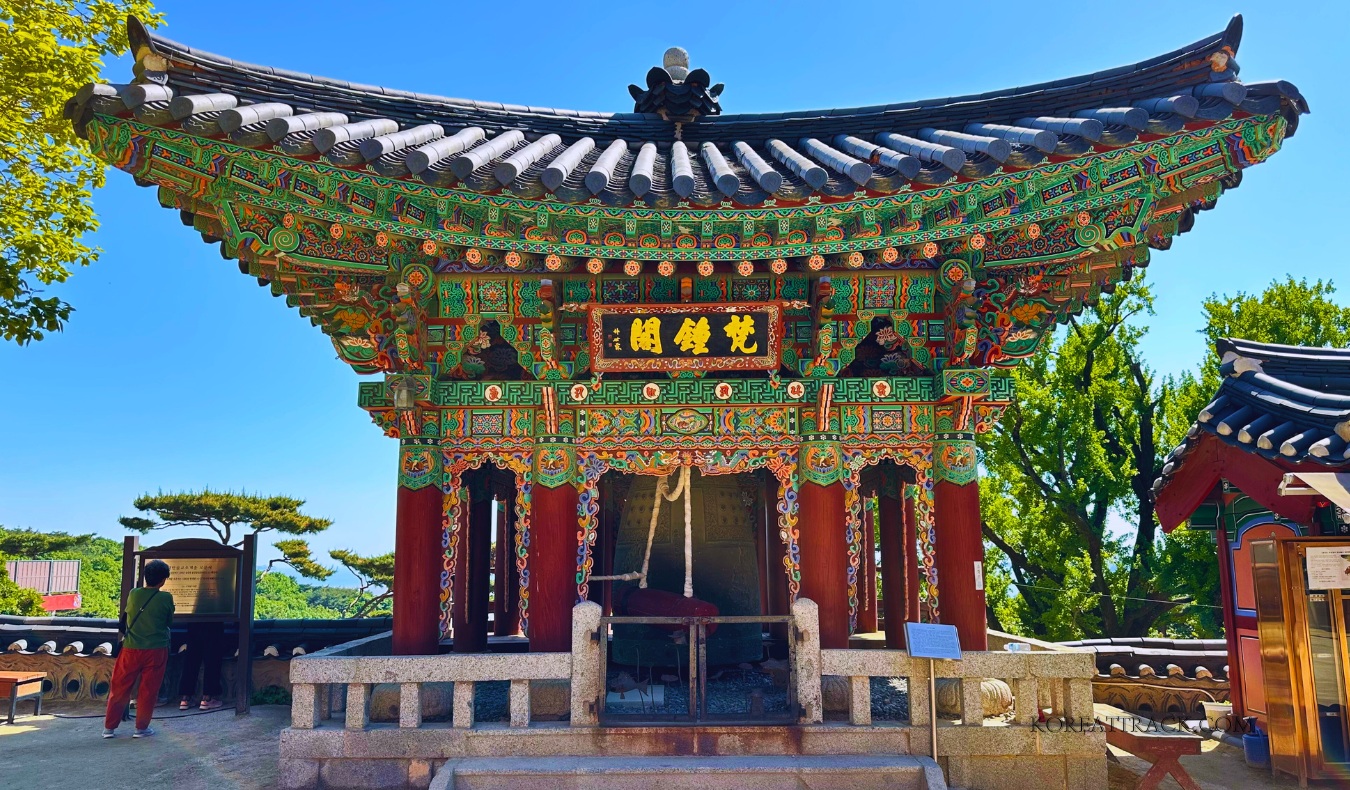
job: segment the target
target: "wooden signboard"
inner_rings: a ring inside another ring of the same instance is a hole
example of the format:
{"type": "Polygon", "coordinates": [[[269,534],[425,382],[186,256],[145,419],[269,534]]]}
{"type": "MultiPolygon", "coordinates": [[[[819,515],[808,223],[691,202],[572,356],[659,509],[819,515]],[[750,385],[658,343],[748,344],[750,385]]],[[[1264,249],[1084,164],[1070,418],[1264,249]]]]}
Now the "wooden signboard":
{"type": "Polygon", "coordinates": [[[152,560],[162,560],[170,566],[170,576],[161,589],[173,595],[175,609],[174,622],[235,622],[239,633],[236,705],[236,714],[248,713],[251,685],[252,625],[254,601],[254,569],[256,565],[256,538],[249,533],[239,548],[204,539],[185,539],[173,540],[156,547],[141,549],[137,537],[124,538],[121,614],[125,618],[127,596],[143,576],[145,564],[152,560]]]}
{"type": "Polygon", "coordinates": [[[782,307],[779,303],[727,303],[723,304],[619,305],[596,305],[589,308],[588,329],[592,370],[596,372],[623,371],[727,370],[776,370],[780,364],[779,351],[783,332],[782,307]]]}
{"type": "Polygon", "coordinates": [[[162,589],[173,595],[177,615],[188,616],[235,617],[238,610],[238,557],[192,557],[176,558],[168,557],[163,560],[169,564],[171,574],[162,589]]]}

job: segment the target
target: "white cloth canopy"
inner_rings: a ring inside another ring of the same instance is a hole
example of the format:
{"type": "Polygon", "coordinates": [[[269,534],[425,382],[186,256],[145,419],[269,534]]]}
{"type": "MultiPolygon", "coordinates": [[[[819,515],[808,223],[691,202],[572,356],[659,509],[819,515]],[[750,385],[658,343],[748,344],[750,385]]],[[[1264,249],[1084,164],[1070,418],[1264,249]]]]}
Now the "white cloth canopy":
{"type": "Polygon", "coordinates": [[[1285,473],[1279,488],[1279,493],[1284,496],[1307,495],[1322,495],[1346,512],[1350,512],[1350,473],[1318,473],[1298,472],[1300,473],[1285,473]]]}

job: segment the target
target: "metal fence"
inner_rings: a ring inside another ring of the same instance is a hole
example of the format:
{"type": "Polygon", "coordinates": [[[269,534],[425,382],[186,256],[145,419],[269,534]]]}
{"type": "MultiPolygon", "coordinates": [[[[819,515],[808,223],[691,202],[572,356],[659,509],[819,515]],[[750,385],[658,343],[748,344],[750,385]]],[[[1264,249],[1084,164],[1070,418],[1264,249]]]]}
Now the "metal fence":
{"type": "Polygon", "coordinates": [[[644,617],[609,616],[600,618],[600,723],[611,726],[673,724],[788,724],[797,721],[798,713],[795,664],[795,639],[785,637],[794,618],[782,616],[644,617]],[[753,629],[761,644],[761,661],[718,665],[709,663],[709,639],[720,626],[753,629]],[[654,658],[645,665],[614,662],[615,644],[643,629],[666,634],[673,644],[665,659],[654,658]],[[782,632],[785,638],[777,638],[774,632],[782,632]]]}
{"type": "Polygon", "coordinates": [[[74,593],[79,591],[80,560],[12,560],[5,563],[6,570],[11,580],[20,586],[34,590],[42,594],[74,593]]]}

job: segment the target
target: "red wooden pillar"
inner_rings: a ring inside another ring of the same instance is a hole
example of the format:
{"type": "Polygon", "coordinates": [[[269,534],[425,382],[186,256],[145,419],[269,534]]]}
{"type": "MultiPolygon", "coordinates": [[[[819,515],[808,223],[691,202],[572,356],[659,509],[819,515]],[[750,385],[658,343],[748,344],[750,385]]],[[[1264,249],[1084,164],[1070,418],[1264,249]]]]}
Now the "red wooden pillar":
{"type": "MultiPolygon", "coordinates": [[[[606,475],[596,482],[599,506],[596,518],[596,540],[593,548],[594,554],[592,575],[601,576],[614,574],[612,563],[613,553],[609,549],[614,535],[617,531],[615,505],[610,476],[606,475]]],[[[610,608],[612,582],[597,582],[588,586],[588,599],[601,605],[603,611],[608,612],[610,608]]]]}
{"type": "Polygon", "coordinates": [[[887,649],[904,649],[906,645],[904,624],[912,619],[909,601],[911,587],[917,588],[913,578],[915,574],[912,521],[905,518],[905,509],[895,468],[887,464],[882,469],[882,484],[878,493],[877,519],[880,537],[882,603],[884,610],[884,624],[887,649]]]}
{"type": "Polygon", "coordinates": [[[799,491],[799,511],[798,515],[801,576],[800,595],[814,601],[819,607],[821,648],[847,648],[849,636],[849,611],[847,577],[849,562],[846,529],[845,494],[842,482],[835,481],[825,485],[802,481],[799,491]]]}
{"type": "Polygon", "coordinates": [[[507,525],[505,515],[506,508],[501,497],[494,497],[494,516],[495,522],[493,548],[492,573],[492,611],[493,633],[501,635],[506,615],[507,597],[507,575],[506,570],[509,559],[507,525]]]}
{"type": "Polygon", "coordinates": [[[516,563],[517,555],[516,551],[517,525],[514,495],[508,495],[503,498],[504,506],[499,516],[498,527],[498,539],[500,544],[498,552],[498,605],[494,610],[495,630],[496,635],[516,635],[519,631],[520,602],[519,587],[519,570],[516,563]]]}
{"type": "Polygon", "coordinates": [[[439,646],[440,613],[439,609],[442,555],[442,491],[438,484],[430,484],[413,490],[400,484],[397,493],[395,539],[395,575],[393,589],[393,623],[392,650],[395,655],[435,655],[439,646]]]}
{"type": "Polygon", "coordinates": [[[453,651],[459,653],[484,652],[487,648],[487,625],[489,601],[491,556],[491,517],[493,505],[490,470],[483,469],[466,476],[469,505],[462,510],[468,515],[463,524],[456,560],[456,573],[452,603],[453,651]]]}
{"type": "Polygon", "coordinates": [[[572,610],[577,601],[578,491],[569,481],[555,487],[549,487],[537,484],[533,489],[527,564],[529,575],[528,633],[531,652],[571,651],[571,620],[572,610]]]}
{"type": "Polygon", "coordinates": [[[753,491],[754,501],[752,518],[754,527],[757,566],[759,585],[760,615],[773,615],[769,574],[773,566],[770,556],[769,546],[768,521],[764,506],[764,490],[763,480],[756,475],[755,480],[756,485],[753,491]]]}
{"type": "Polygon", "coordinates": [[[492,520],[495,507],[491,485],[492,471],[485,469],[480,474],[480,482],[476,489],[471,489],[470,521],[471,525],[469,548],[470,559],[469,596],[469,623],[473,635],[474,649],[479,652],[486,650],[490,608],[492,548],[492,520]]]}
{"type": "Polygon", "coordinates": [[[981,529],[980,507],[973,438],[940,443],[935,449],[935,457],[938,461],[934,491],[934,510],[936,541],[934,549],[938,579],[940,618],[943,623],[956,626],[963,650],[987,650],[986,608],[983,573],[984,551],[981,529]]]}
{"type": "MultiPolygon", "coordinates": [[[[788,549],[779,531],[779,481],[772,474],[764,474],[759,498],[762,504],[760,529],[764,534],[765,558],[765,600],[762,611],[768,615],[780,615],[789,614],[791,609],[789,580],[786,563],[788,549]]],[[[788,639],[788,624],[776,623],[769,626],[770,633],[777,639],[788,639]]]]}
{"type": "Polygon", "coordinates": [[[1220,517],[1217,522],[1215,538],[1219,569],[1219,584],[1229,668],[1227,674],[1230,686],[1230,698],[1234,719],[1238,720],[1247,715],[1242,674],[1243,670],[1239,648],[1234,596],[1232,558],[1223,511],[1224,495],[1220,492],[1220,517]]]}
{"type": "Polygon", "coordinates": [[[924,574],[920,562],[918,548],[918,528],[915,503],[916,488],[900,484],[902,524],[903,555],[905,566],[905,587],[907,622],[921,622],[920,592],[923,584],[924,574]],[[905,494],[906,488],[911,493],[905,494]]]}
{"type": "Polygon", "coordinates": [[[874,498],[871,492],[864,495],[861,517],[862,521],[862,534],[858,589],[857,633],[873,633],[877,631],[878,618],[877,603],[877,569],[875,536],[876,532],[875,512],[872,506],[874,498]]]}

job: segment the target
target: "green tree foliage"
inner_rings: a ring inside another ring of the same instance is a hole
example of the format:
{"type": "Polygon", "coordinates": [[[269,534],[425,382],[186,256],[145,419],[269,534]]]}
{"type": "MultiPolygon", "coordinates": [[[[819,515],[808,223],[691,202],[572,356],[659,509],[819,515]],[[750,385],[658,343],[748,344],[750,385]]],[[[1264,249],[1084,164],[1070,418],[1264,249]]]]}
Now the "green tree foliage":
{"type": "Polygon", "coordinates": [[[354,618],[390,613],[388,603],[392,597],[394,566],[394,552],[372,557],[364,557],[348,550],[332,550],[329,555],[357,577],[359,586],[351,603],[343,609],[343,616],[354,618]]]}
{"type": "Polygon", "coordinates": [[[270,561],[268,565],[268,571],[274,564],[283,564],[288,566],[304,577],[322,580],[331,577],[334,571],[320,564],[313,559],[308,542],[298,538],[279,540],[274,543],[274,547],[281,553],[281,557],[270,561]]]}
{"type": "Polygon", "coordinates": [[[0,558],[0,615],[37,616],[45,615],[42,596],[32,589],[21,587],[11,580],[3,563],[3,558],[0,558]]]}
{"type": "Polygon", "coordinates": [[[97,79],[104,57],[127,51],[125,17],[132,13],[154,27],[162,21],[146,0],[17,0],[0,4],[0,337],[22,344],[43,338],[45,332],[60,331],[73,308],[57,297],[42,297],[42,286],[67,280],[73,268],[94,262],[99,252],[80,239],[98,226],[90,194],[104,183],[104,168],[75,136],[71,122],[63,116],[64,104],[82,86],[97,79]]]}
{"type": "Polygon", "coordinates": [[[211,530],[224,545],[241,545],[236,532],[251,531],[256,534],[271,531],[294,535],[319,533],[331,526],[331,520],[304,515],[298,511],[304,504],[303,500],[282,496],[260,496],[243,493],[221,492],[205,489],[199,492],[146,495],[137,498],[133,504],[138,511],[154,513],[155,519],[140,517],[120,517],[119,522],[125,527],[144,534],[154,530],[177,527],[196,527],[211,530]]]}
{"type": "Polygon", "coordinates": [[[30,529],[7,528],[0,525],[0,554],[12,559],[43,559],[53,552],[59,552],[86,544],[93,539],[94,535],[73,535],[62,532],[45,533],[30,529]]]}
{"type": "Polygon", "coordinates": [[[1332,282],[1297,280],[1290,276],[1282,281],[1274,281],[1262,293],[1255,295],[1239,292],[1232,297],[1213,294],[1202,304],[1207,323],[1201,333],[1206,337],[1208,352],[1201,371],[1207,395],[1218,385],[1220,360],[1213,346],[1219,339],[1233,337],[1262,342],[1309,346],[1350,347],[1350,306],[1337,304],[1334,298],[1336,290],[1332,282]]]}
{"type": "Polygon", "coordinates": [[[981,491],[985,536],[1002,555],[989,571],[991,589],[1010,584],[1017,594],[1002,599],[991,595],[991,623],[1055,639],[1071,639],[1088,635],[1143,636],[1157,629],[1209,632],[1218,624],[1210,609],[1182,605],[1214,599],[1217,580],[1214,561],[1186,562],[1206,549],[1208,535],[1181,530],[1163,538],[1152,510],[1151,487],[1172,440],[1190,424],[1191,415],[1178,412],[1178,391],[1187,383],[1158,378],[1142,359],[1137,345],[1146,330],[1141,320],[1152,311],[1152,297],[1145,285],[1128,285],[1107,296],[1083,318],[1074,320],[1014,373],[1017,394],[995,431],[981,438],[982,460],[988,474],[981,491]],[[1117,523],[1129,525],[1123,532],[1111,529],[1117,523]]]}
{"type": "Polygon", "coordinates": [[[373,596],[368,591],[355,588],[307,584],[288,574],[276,572],[258,574],[255,604],[255,619],[335,619],[357,616],[386,616],[390,614],[387,599],[374,606],[368,606],[373,596]],[[357,614],[364,606],[367,611],[357,614]]]}
{"type": "Polygon", "coordinates": [[[1149,493],[1166,454],[1179,442],[1219,383],[1219,360],[1212,344],[1225,337],[1308,346],[1350,346],[1350,307],[1336,303],[1334,284],[1288,278],[1257,294],[1211,295],[1203,304],[1208,349],[1199,374],[1159,380],[1139,356],[1138,341],[1147,330],[1141,319],[1151,313],[1151,297],[1144,286],[1124,287],[1060,333],[1014,374],[1018,396],[995,431],[981,439],[982,460],[987,471],[981,493],[986,537],[992,545],[986,555],[991,624],[1057,640],[1093,636],[1139,636],[1158,632],[1205,637],[1221,633],[1216,559],[1210,534],[1182,527],[1165,537],[1158,534],[1149,493]]]}
{"type": "Polygon", "coordinates": [[[336,619],[342,617],[339,610],[316,604],[310,599],[314,589],[322,589],[303,584],[288,574],[276,572],[258,574],[256,582],[255,601],[255,619],[336,619]]]}
{"type": "MultiPolygon", "coordinates": [[[[137,516],[118,518],[122,526],[144,534],[165,528],[196,528],[210,530],[222,544],[238,546],[242,543],[242,533],[248,531],[258,534],[269,532],[291,535],[310,535],[324,531],[332,524],[332,520],[306,515],[299,511],[305,501],[285,496],[262,496],[205,489],[198,492],[143,495],[133,503],[137,510],[154,514],[154,519],[137,516]]],[[[275,545],[282,554],[280,561],[304,576],[322,579],[331,575],[331,571],[313,561],[307,541],[297,538],[279,540],[275,545]]]]}

